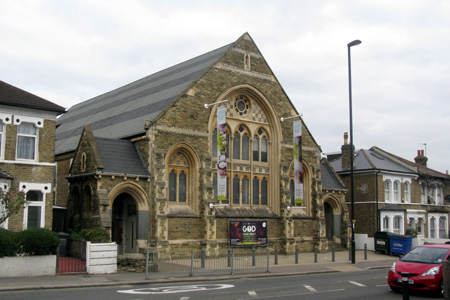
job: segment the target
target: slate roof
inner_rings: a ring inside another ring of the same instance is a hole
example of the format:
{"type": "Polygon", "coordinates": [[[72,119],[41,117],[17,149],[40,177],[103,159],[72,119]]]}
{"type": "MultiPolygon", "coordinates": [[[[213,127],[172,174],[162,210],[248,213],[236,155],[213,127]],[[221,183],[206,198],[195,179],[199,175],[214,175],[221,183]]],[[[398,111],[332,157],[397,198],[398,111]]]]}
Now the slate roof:
{"type": "Polygon", "coordinates": [[[385,205],[379,208],[380,211],[405,211],[407,210],[399,205],[393,204],[388,204],[386,205],[385,205]]]}
{"type": "Polygon", "coordinates": [[[103,173],[114,174],[120,174],[132,176],[132,175],[144,177],[151,177],[135,145],[131,141],[123,140],[100,138],[96,137],[95,139],[98,151],[104,167],[102,171],[103,173]]]}
{"type": "Polygon", "coordinates": [[[47,100],[30,93],[11,85],[0,80],[0,104],[10,106],[20,107],[55,112],[59,114],[66,112],[64,108],[58,105],[47,100]]]}
{"type": "MultiPolygon", "coordinates": [[[[363,149],[355,150],[354,167],[354,171],[373,170],[380,170],[401,173],[406,173],[415,174],[415,172],[409,168],[391,159],[387,156],[371,148],[372,149],[367,150],[363,149]]],[[[330,162],[331,165],[338,173],[343,172],[350,171],[350,168],[342,168],[342,156],[339,156],[338,158],[330,162]]]]}
{"type": "Polygon", "coordinates": [[[386,156],[390,156],[398,160],[407,165],[418,173],[421,174],[425,174],[429,175],[433,177],[444,179],[446,180],[450,180],[450,175],[437,171],[408,160],[401,157],[385,151],[381,149],[376,147],[371,148],[378,152],[383,152],[386,156]]]}
{"type": "Polygon", "coordinates": [[[83,130],[84,126],[90,126],[95,136],[119,139],[128,138],[141,135],[145,133],[144,125],[146,120],[154,120],[185,91],[220,59],[233,44],[229,44],[222,47],[136,81],[117,89],[78,104],[70,108],[67,113],[58,119],[56,133],[56,155],[74,151],[78,144],[79,137],[83,130]]]}
{"type": "Polygon", "coordinates": [[[327,190],[342,190],[340,191],[346,190],[345,186],[334,171],[332,167],[326,159],[322,159],[321,162],[320,166],[322,181],[322,189],[327,190]]]}

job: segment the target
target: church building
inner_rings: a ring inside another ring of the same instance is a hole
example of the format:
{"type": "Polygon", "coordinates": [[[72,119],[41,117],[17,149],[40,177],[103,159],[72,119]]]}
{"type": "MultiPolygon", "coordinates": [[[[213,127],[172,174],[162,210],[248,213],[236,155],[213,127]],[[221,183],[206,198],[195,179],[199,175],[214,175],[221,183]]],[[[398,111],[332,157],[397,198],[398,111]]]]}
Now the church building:
{"type": "Polygon", "coordinates": [[[58,175],[57,205],[67,207],[70,212],[70,224],[81,228],[102,227],[109,229],[113,241],[118,242],[120,253],[135,253],[150,249],[170,250],[180,248],[214,250],[231,247],[259,246],[279,249],[281,253],[294,253],[296,246],[302,251],[312,251],[316,245],[320,251],[326,251],[331,243],[347,246],[349,242],[349,219],[345,201],[346,188],[326,159],[321,158],[321,149],[300,116],[301,109],[294,106],[249,34],[245,33],[232,43],[73,106],[57,121],[56,140],[56,156],[58,175]],[[295,200],[294,143],[294,121],[301,121],[301,156],[303,195],[301,201],[295,200]],[[221,188],[225,193],[222,198],[218,189],[222,177],[226,178],[221,188]],[[218,119],[218,113],[223,112],[225,123],[218,119]],[[225,157],[218,157],[217,152],[224,153],[225,157]]]}

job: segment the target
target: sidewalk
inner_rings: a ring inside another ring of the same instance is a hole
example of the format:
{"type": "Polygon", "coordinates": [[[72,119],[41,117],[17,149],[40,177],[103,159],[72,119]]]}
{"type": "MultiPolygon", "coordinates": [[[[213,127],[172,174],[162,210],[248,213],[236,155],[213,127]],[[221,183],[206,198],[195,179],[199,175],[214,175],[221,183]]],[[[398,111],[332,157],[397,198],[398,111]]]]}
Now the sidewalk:
{"type": "Polygon", "coordinates": [[[27,277],[6,277],[0,279],[0,292],[5,291],[30,290],[37,289],[54,289],[84,287],[124,285],[131,285],[161,283],[191,282],[208,280],[212,281],[233,278],[251,278],[277,276],[298,275],[352,271],[379,268],[383,268],[387,269],[399,258],[382,254],[378,254],[371,251],[367,251],[367,260],[364,259],[364,251],[356,251],[356,255],[355,264],[350,263],[348,251],[340,251],[335,253],[335,262],[332,261],[332,253],[318,253],[317,263],[314,262],[314,253],[311,252],[299,254],[299,263],[295,264],[295,256],[278,255],[278,265],[275,265],[275,259],[273,255],[270,258],[269,273],[265,272],[252,274],[238,274],[212,275],[198,273],[193,276],[177,274],[177,277],[167,274],[149,273],[149,279],[145,279],[145,273],[125,273],[94,275],[85,274],[27,277]]]}

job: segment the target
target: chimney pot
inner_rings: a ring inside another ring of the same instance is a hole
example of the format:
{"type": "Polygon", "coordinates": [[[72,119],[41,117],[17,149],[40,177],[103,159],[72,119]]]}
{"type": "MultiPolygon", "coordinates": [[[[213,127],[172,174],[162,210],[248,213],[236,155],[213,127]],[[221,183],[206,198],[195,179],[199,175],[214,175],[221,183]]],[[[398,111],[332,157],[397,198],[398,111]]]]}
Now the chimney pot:
{"type": "Polygon", "coordinates": [[[424,150],[418,150],[418,154],[416,158],[415,157],[415,161],[416,163],[425,167],[427,167],[427,162],[428,158],[424,156],[424,150]]]}

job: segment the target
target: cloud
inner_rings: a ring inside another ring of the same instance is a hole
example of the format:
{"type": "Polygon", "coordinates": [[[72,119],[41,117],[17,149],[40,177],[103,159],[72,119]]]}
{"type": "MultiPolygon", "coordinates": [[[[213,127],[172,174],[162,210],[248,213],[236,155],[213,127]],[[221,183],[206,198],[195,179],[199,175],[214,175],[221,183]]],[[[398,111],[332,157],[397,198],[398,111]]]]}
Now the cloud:
{"type": "Polygon", "coordinates": [[[423,1],[389,0],[295,1],[284,0],[218,1],[155,1],[133,0],[129,1],[71,0],[66,1],[46,0],[0,0],[0,37],[2,44],[0,51],[0,72],[2,80],[66,107],[106,92],[183,61],[234,41],[245,32],[249,32],[298,111],[303,114],[303,119],[324,152],[338,151],[342,145],[344,132],[349,130],[348,95],[347,43],[359,38],[363,44],[352,48],[352,73],[355,144],[356,148],[376,146],[411,160],[426,142],[430,167],[443,171],[450,168],[448,156],[450,141],[446,136],[447,118],[450,113],[448,81],[450,77],[450,60],[447,55],[450,44],[450,2],[435,0],[423,1]]]}

